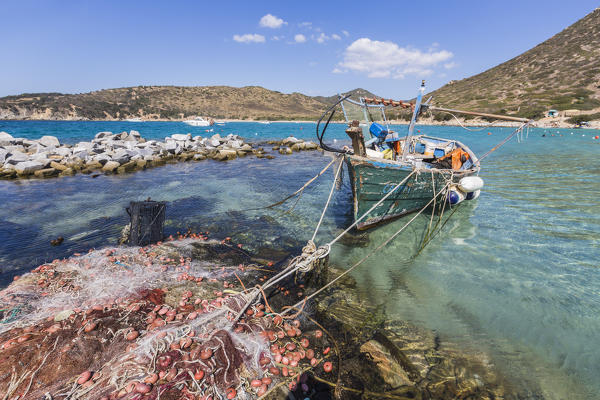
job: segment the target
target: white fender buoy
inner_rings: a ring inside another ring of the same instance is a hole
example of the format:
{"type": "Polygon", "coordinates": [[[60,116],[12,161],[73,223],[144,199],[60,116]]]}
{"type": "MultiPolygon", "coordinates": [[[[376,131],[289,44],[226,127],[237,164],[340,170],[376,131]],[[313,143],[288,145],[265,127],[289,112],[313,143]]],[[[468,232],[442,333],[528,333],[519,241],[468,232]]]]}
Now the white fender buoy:
{"type": "Polygon", "coordinates": [[[469,176],[461,179],[458,184],[459,189],[466,193],[474,192],[481,189],[484,185],[483,179],[477,176],[469,176]]]}

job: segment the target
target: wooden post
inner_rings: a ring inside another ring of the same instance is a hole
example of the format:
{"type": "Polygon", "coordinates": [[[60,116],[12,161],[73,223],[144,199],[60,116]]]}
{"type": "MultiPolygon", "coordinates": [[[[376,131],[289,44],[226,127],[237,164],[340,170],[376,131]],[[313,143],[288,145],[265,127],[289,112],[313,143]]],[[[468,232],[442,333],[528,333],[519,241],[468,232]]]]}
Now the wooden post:
{"type": "Polygon", "coordinates": [[[363,134],[362,129],[359,125],[359,121],[355,120],[349,123],[348,127],[345,132],[352,139],[352,143],[354,154],[362,157],[366,157],[366,151],[364,142],[364,138],[363,134]]]}
{"type": "Polygon", "coordinates": [[[129,244],[136,246],[143,246],[163,240],[163,229],[165,218],[165,213],[166,203],[154,201],[149,200],[141,202],[131,202],[127,211],[131,218],[130,227],[129,244]]]}

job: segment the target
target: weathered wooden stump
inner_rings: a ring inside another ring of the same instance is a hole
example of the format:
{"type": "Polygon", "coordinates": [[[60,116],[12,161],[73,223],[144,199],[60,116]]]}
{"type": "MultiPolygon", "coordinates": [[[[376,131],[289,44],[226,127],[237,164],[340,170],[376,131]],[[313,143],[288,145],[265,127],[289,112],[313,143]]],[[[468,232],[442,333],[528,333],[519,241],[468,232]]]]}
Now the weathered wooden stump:
{"type": "Polygon", "coordinates": [[[126,209],[131,218],[129,238],[129,244],[136,246],[144,246],[151,243],[155,243],[162,240],[164,235],[163,232],[165,218],[166,202],[151,201],[149,198],[147,201],[135,202],[131,202],[129,207],[126,209]]]}

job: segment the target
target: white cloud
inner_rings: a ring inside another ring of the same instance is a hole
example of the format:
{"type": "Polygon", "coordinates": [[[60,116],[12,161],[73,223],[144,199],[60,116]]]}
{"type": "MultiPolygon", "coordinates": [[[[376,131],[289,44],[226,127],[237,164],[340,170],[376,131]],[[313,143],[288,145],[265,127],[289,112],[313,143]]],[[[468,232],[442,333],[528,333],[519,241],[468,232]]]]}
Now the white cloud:
{"type": "Polygon", "coordinates": [[[275,28],[279,28],[283,25],[288,23],[284,21],[284,20],[275,16],[271,14],[266,14],[260,19],[259,24],[262,27],[270,28],[277,29],[275,28]]]}
{"type": "Polygon", "coordinates": [[[331,38],[335,40],[341,40],[341,37],[340,36],[336,34],[332,34],[331,38]]]}
{"type": "Polygon", "coordinates": [[[430,75],[434,72],[431,68],[453,57],[451,52],[444,50],[424,52],[420,50],[407,47],[400,47],[395,43],[387,41],[385,42],[372,40],[368,38],[360,38],[352,43],[345,49],[343,61],[339,63],[336,69],[342,72],[352,71],[367,74],[368,77],[377,78],[387,78],[402,79],[408,74],[422,76],[430,75]]]}
{"type": "Polygon", "coordinates": [[[312,22],[301,22],[303,23],[299,23],[298,26],[302,28],[306,28],[311,29],[312,27],[312,22]]]}
{"type": "Polygon", "coordinates": [[[336,74],[340,74],[345,72],[344,71],[336,67],[337,68],[335,68],[331,71],[336,74]]]}
{"type": "Polygon", "coordinates": [[[233,36],[233,40],[237,42],[244,43],[249,43],[253,42],[258,43],[264,43],[266,38],[262,35],[256,34],[251,34],[237,35],[237,34],[233,36]]]}
{"type": "Polygon", "coordinates": [[[296,34],[294,37],[295,42],[298,43],[302,43],[306,42],[306,37],[302,34],[296,34]]]}
{"type": "Polygon", "coordinates": [[[444,68],[449,69],[450,69],[454,68],[458,66],[458,63],[454,62],[444,63],[444,68]]]}
{"type": "Polygon", "coordinates": [[[307,64],[311,67],[313,67],[317,65],[318,63],[314,61],[312,61],[307,64]]]}
{"type": "Polygon", "coordinates": [[[323,43],[331,38],[328,37],[328,36],[323,33],[322,33],[317,37],[316,41],[319,43],[323,43]]]}
{"type": "Polygon", "coordinates": [[[276,41],[277,41],[281,40],[285,38],[285,36],[273,36],[271,39],[271,40],[276,41]]]}
{"type": "Polygon", "coordinates": [[[349,36],[349,32],[345,30],[344,30],[341,32],[345,35],[344,36],[348,37],[349,36]]]}

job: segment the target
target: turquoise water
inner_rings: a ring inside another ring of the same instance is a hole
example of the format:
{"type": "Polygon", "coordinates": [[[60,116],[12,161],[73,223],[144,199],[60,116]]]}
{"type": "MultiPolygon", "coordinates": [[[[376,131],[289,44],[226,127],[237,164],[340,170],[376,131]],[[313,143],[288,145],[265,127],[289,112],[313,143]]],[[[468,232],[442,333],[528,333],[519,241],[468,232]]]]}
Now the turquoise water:
{"type": "MultiPolygon", "coordinates": [[[[524,396],[560,399],[600,399],[600,315],[600,141],[592,138],[599,131],[533,129],[523,144],[513,140],[485,160],[481,173],[486,185],[480,198],[459,208],[443,231],[417,258],[412,259],[428,216],[422,216],[391,244],[353,272],[365,294],[376,304],[384,302],[390,316],[406,319],[438,332],[444,343],[453,344],[474,354],[489,353],[488,363],[498,367],[524,396]]],[[[298,252],[312,233],[328,193],[332,176],[328,173],[307,190],[291,214],[245,210],[280,200],[313,176],[331,159],[315,151],[268,159],[246,158],[224,163],[210,161],[170,165],[128,175],[91,177],[84,175],[49,180],[0,181],[0,261],[3,286],[15,275],[47,260],[115,242],[127,219],[124,210],[129,201],[148,198],[168,201],[167,233],[188,229],[209,230],[216,237],[231,236],[251,251],[275,258],[298,252]],[[48,241],[60,235],[66,239],[62,246],[52,247],[48,241]]],[[[46,134],[57,135],[64,143],[90,139],[98,131],[138,130],[146,138],[160,138],[175,133],[211,134],[234,133],[256,141],[288,135],[313,139],[315,124],[283,124],[230,123],[211,132],[178,123],[65,122],[1,121],[0,129],[16,136],[36,138],[46,134]]],[[[333,248],[332,262],[340,266],[351,265],[403,225],[403,220],[366,233],[356,234],[333,248]]],[[[455,127],[419,127],[424,132],[437,136],[458,138],[481,155],[512,130],[508,128],[495,128],[471,133],[455,127]]],[[[324,243],[351,222],[348,183],[335,196],[317,240],[324,243]]],[[[331,138],[341,143],[345,140],[342,125],[334,125],[331,138]]]]}

